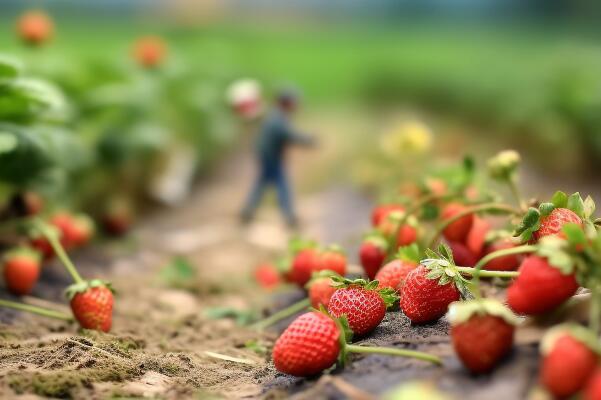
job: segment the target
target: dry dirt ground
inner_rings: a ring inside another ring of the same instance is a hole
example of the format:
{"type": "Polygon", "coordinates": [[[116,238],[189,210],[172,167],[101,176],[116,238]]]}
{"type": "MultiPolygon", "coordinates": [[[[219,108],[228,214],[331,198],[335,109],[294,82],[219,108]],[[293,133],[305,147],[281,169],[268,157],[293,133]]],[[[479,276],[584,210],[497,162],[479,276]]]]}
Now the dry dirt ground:
{"type": "MultiPolygon", "coordinates": [[[[246,227],[238,225],[237,213],[252,175],[250,159],[237,152],[230,155],[210,177],[202,181],[193,195],[181,208],[161,211],[142,221],[127,240],[119,242],[102,242],[73,256],[85,277],[103,277],[112,281],[117,292],[113,328],[110,334],[78,331],[76,325],[0,309],[0,398],[67,397],[85,399],[125,398],[295,398],[330,399],[344,398],[373,399],[400,383],[415,380],[431,381],[455,398],[486,400],[526,398],[535,381],[538,358],[537,345],[541,330],[537,328],[521,329],[515,350],[501,367],[491,375],[472,378],[459,364],[452,351],[445,319],[433,324],[414,328],[401,312],[390,312],[374,334],[360,342],[428,351],[443,357],[444,367],[433,367],[419,361],[375,355],[356,357],[347,369],[311,379],[297,379],[278,374],[269,358],[272,342],[286,322],[265,333],[238,326],[232,319],[210,320],[204,313],[212,307],[278,309],[303,296],[297,289],[267,295],[251,284],[251,269],[261,261],[270,260],[285,248],[289,235],[273,206],[264,208],[255,223],[246,227]],[[164,265],[176,255],[185,256],[197,272],[183,282],[167,284],[161,274],[164,265]],[[233,357],[234,361],[215,357],[213,353],[233,357]]],[[[326,190],[308,191],[299,196],[297,205],[302,219],[301,234],[327,243],[336,241],[346,247],[353,260],[362,231],[367,227],[370,201],[347,185],[331,186],[326,190]]],[[[32,296],[62,303],[67,311],[61,290],[70,282],[59,264],[47,265],[32,296]]],[[[313,183],[326,164],[314,154],[295,162],[295,174],[313,183]]],[[[30,298],[27,302],[44,305],[43,301],[30,298]]]]}

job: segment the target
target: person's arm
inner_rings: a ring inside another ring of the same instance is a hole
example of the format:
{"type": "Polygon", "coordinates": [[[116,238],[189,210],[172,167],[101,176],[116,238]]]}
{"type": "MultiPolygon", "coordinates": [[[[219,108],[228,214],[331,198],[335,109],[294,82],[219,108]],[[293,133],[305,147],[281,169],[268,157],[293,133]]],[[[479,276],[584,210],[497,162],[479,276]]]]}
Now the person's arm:
{"type": "Polygon", "coordinates": [[[281,128],[283,128],[284,135],[289,143],[297,144],[308,147],[316,146],[316,139],[312,136],[302,133],[298,132],[294,130],[287,124],[281,128]]]}

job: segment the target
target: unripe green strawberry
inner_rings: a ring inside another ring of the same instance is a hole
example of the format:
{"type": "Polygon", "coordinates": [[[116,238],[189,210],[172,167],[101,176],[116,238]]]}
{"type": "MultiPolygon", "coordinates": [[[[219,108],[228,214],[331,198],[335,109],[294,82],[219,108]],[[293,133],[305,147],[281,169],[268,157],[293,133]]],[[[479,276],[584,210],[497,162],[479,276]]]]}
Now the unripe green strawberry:
{"type": "Polygon", "coordinates": [[[35,250],[28,248],[19,248],[11,251],[6,254],[3,260],[3,275],[6,286],[11,293],[18,295],[24,295],[29,294],[37,282],[40,274],[40,263],[41,255],[35,250]]]}
{"type": "Polygon", "coordinates": [[[114,301],[112,290],[107,282],[96,280],[73,284],[67,290],[67,295],[70,300],[70,305],[74,316],[82,328],[97,330],[108,332],[112,324],[112,313],[114,301]]]}

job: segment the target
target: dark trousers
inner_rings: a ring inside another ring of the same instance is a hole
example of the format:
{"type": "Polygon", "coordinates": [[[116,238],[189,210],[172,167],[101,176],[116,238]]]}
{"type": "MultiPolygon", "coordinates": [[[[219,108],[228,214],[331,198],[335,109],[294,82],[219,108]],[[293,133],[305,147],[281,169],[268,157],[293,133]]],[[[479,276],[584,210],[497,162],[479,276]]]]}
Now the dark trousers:
{"type": "Polygon", "coordinates": [[[295,216],[292,207],[292,201],[288,181],[283,167],[279,165],[261,165],[259,174],[251,191],[248,198],[243,212],[243,216],[251,219],[261,200],[266,189],[270,186],[274,186],[277,191],[279,205],[282,212],[288,223],[295,223],[295,216]]]}

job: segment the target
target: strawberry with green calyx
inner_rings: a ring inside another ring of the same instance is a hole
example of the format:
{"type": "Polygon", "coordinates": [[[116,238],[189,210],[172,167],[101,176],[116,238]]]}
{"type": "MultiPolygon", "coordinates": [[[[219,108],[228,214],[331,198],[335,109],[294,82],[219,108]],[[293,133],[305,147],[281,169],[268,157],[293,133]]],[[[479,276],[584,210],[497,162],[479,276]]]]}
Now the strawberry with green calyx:
{"type": "Polygon", "coordinates": [[[313,248],[308,248],[301,250],[293,257],[291,267],[287,277],[289,281],[297,284],[298,286],[303,287],[309,280],[313,272],[319,271],[321,265],[321,261],[317,250],[313,248]]]}
{"type": "Polygon", "coordinates": [[[76,215],[63,211],[65,212],[60,212],[51,217],[50,223],[56,227],[61,231],[61,242],[65,248],[69,249],[82,246],[89,242],[94,233],[94,225],[91,219],[84,214],[76,215]]]}
{"type": "Polygon", "coordinates": [[[328,307],[328,312],[333,316],[337,318],[345,315],[350,328],[356,336],[363,336],[374,330],[384,318],[387,308],[392,307],[399,297],[394,290],[389,288],[378,289],[378,281],[367,281],[363,279],[357,279],[353,280],[341,277],[334,276],[333,279],[336,290],[330,299],[328,307]]]}
{"type": "Polygon", "coordinates": [[[379,282],[378,288],[389,288],[395,290],[400,296],[400,291],[406,277],[412,270],[416,268],[419,262],[419,249],[415,243],[410,246],[400,248],[395,258],[380,269],[374,278],[379,282]]]}
{"type": "Polygon", "coordinates": [[[319,260],[320,264],[317,270],[327,270],[332,271],[342,276],[346,275],[347,264],[347,260],[343,250],[340,246],[335,245],[331,245],[319,253],[319,260]]]}
{"type": "Polygon", "coordinates": [[[505,204],[499,203],[486,203],[469,206],[465,206],[456,203],[452,203],[447,206],[446,214],[443,209],[442,222],[436,228],[434,233],[428,244],[428,248],[433,248],[442,233],[447,241],[465,242],[473,223],[474,216],[479,213],[502,214],[507,214],[522,215],[521,211],[505,204]]]}
{"type": "Polygon", "coordinates": [[[542,358],[539,377],[542,384],[557,398],[563,398],[571,396],[582,390],[593,375],[595,368],[599,363],[599,356],[600,352],[598,339],[592,332],[581,326],[573,325],[556,326],[546,334],[541,343],[541,350],[542,358]]]}
{"type": "Polygon", "coordinates": [[[398,211],[398,210],[389,213],[383,221],[378,225],[377,230],[383,235],[388,238],[389,246],[395,247],[409,245],[415,242],[417,238],[417,221],[414,216],[405,215],[404,211],[398,211]]]}
{"type": "Polygon", "coordinates": [[[394,204],[382,204],[377,206],[372,210],[371,217],[372,227],[378,227],[384,221],[385,221],[390,213],[397,211],[403,212],[405,209],[402,205],[394,204]]]}
{"type": "MultiPolygon", "coordinates": [[[[38,251],[42,254],[44,260],[48,260],[52,259],[55,255],[55,251],[49,240],[47,236],[43,234],[39,229],[31,229],[28,235],[29,237],[29,245],[38,251]]],[[[50,225],[46,225],[46,229],[53,235],[57,238],[58,241],[63,241],[62,236],[62,231],[54,226],[50,225]]]]}
{"type": "Polygon", "coordinates": [[[570,298],[575,293],[579,286],[576,278],[574,261],[565,250],[567,242],[555,237],[548,237],[541,241],[536,255],[531,255],[524,259],[519,269],[519,276],[507,290],[507,298],[508,304],[513,311],[519,314],[530,315],[537,315],[553,310],[570,298]]]}
{"type": "Polygon", "coordinates": [[[595,210],[595,204],[590,196],[583,200],[579,193],[575,193],[569,196],[559,190],[553,196],[550,202],[540,204],[538,208],[532,207],[528,209],[520,224],[516,229],[514,236],[519,237],[522,242],[537,241],[546,236],[558,236],[565,239],[565,237],[562,231],[563,226],[570,223],[578,225],[586,230],[590,231],[594,230],[594,224],[592,220],[592,216],[595,210]]]}
{"type": "Polygon", "coordinates": [[[33,229],[45,237],[75,283],[67,288],[66,293],[69,299],[73,314],[83,328],[99,330],[106,332],[110,330],[112,322],[112,312],[114,300],[112,290],[109,283],[98,280],[84,281],[74,265],[66,253],[59,240],[56,229],[53,229],[41,220],[35,219],[33,222],[33,229]]]}
{"type": "Polygon", "coordinates": [[[73,321],[73,317],[69,315],[62,312],[41,307],[23,303],[0,299],[0,307],[10,308],[16,310],[28,312],[47,317],[61,320],[66,321],[73,321]]]}
{"type": "Polygon", "coordinates": [[[66,289],[67,298],[70,300],[70,304],[73,314],[81,326],[85,329],[99,330],[105,332],[110,330],[112,323],[112,313],[114,301],[113,295],[113,291],[109,283],[101,280],[93,280],[75,283],[66,289]]]}
{"type": "Polygon", "coordinates": [[[41,254],[37,251],[28,247],[21,247],[12,250],[6,253],[3,258],[3,273],[5,284],[9,291],[16,295],[24,295],[29,294],[38,280],[40,272],[40,268],[41,254]]]}
{"type": "Polygon", "coordinates": [[[521,161],[519,153],[513,150],[505,150],[500,152],[490,159],[488,161],[487,166],[489,175],[496,180],[507,184],[520,208],[524,209],[526,208],[526,204],[521,195],[517,183],[517,170],[521,161]]]}
{"type": "Polygon", "coordinates": [[[496,300],[488,299],[480,299],[452,303],[449,308],[449,318],[451,325],[451,334],[454,349],[463,364],[472,372],[478,374],[488,372],[494,368],[502,358],[508,354],[512,347],[515,328],[518,322],[517,317],[506,307],[496,300]]]}
{"type": "Polygon", "coordinates": [[[316,309],[323,305],[327,309],[332,296],[336,290],[335,283],[332,277],[335,276],[340,276],[336,272],[328,270],[324,270],[314,273],[311,279],[306,286],[311,306],[316,309]]]}
{"type": "Polygon", "coordinates": [[[377,232],[366,237],[360,247],[359,254],[360,263],[369,279],[373,279],[383,264],[387,256],[388,248],[388,243],[382,235],[377,232]]]}
{"type": "Polygon", "coordinates": [[[345,365],[348,353],[381,354],[416,358],[439,365],[442,363],[439,358],[429,354],[411,350],[353,345],[348,343],[352,335],[344,317],[334,319],[323,310],[314,311],[303,314],[295,319],[281,335],[274,345],[272,356],[276,369],[280,372],[295,376],[303,377],[316,375],[336,364],[345,365]]]}

